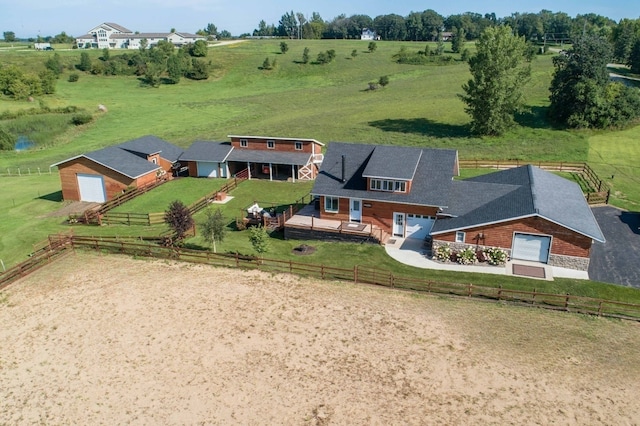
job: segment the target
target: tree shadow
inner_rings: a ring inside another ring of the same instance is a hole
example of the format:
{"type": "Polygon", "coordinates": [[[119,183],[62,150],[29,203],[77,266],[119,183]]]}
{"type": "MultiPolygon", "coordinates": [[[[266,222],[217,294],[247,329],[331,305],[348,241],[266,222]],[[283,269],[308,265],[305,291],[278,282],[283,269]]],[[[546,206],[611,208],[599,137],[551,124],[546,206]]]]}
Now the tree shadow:
{"type": "Polygon", "coordinates": [[[630,212],[622,211],[620,214],[620,221],[627,225],[634,234],[640,234],[640,212],[630,212]]]}
{"type": "Polygon", "coordinates": [[[193,250],[203,251],[207,251],[211,249],[211,247],[205,246],[202,245],[189,242],[184,242],[182,246],[183,248],[193,250]]]}
{"type": "Polygon", "coordinates": [[[38,197],[38,199],[49,201],[57,202],[61,202],[63,200],[62,191],[60,190],[61,191],[57,191],[47,194],[38,197]]]}
{"type": "Polygon", "coordinates": [[[548,115],[549,109],[548,107],[533,106],[527,107],[527,111],[514,116],[514,120],[521,126],[536,129],[554,129],[556,128],[550,120],[548,115]]]}
{"type": "Polygon", "coordinates": [[[465,138],[470,137],[470,129],[468,125],[455,125],[443,123],[439,123],[425,118],[416,118],[412,119],[388,119],[373,121],[367,123],[371,126],[387,132],[392,132],[414,134],[423,136],[457,138],[465,138]]]}

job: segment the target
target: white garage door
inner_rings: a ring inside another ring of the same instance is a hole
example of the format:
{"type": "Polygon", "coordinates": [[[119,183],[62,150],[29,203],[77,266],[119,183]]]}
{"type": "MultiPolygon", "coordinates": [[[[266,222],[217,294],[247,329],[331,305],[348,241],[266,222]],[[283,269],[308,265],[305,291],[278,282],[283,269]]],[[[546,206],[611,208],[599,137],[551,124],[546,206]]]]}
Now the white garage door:
{"type": "Polygon", "coordinates": [[[104,178],[100,175],[77,174],[77,179],[80,195],[80,201],[100,202],[101,203],[106,201],[106,197],[103,179],[104,178]]]}
{"type": "Polygon", "coordinates": [[[435,221],[435,218],[429,216],[423,215],[407,214],[406,233],[406,238],[410,238],[423,239],[429,234],[432,228],[435,221]]]}
{"type": "Polygon", "coordinates": [[[214,178],[218,177],[218,163],[201,162],[197,162],[198,177],[210,177],[214,178]]]}
{"type": "Polygon", "coordinates": [[[547,263],[548,259],[551,240],[551,237],[517,233],[515,233],[511,258],[518,259],[539,262],[547,263]]]}

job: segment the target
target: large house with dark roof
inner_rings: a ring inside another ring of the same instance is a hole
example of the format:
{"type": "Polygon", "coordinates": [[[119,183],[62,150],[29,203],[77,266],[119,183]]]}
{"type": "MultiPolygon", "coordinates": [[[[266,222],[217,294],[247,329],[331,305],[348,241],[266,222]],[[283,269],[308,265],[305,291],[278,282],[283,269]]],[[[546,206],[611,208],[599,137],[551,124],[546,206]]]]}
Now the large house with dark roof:
{"type": "Polygon", "coordinates": [[[139,49],[143,44],[143,39],[147,48],[157,45],[159,41],[167,41],[178,47],[200,40],[206,40],[206,37],[184,32],[159,32],[137,33],[115,23],[103,23],[89,30],[87,34],[76,38],[76,44],[78,48],[121,49],[139,49]]]}
{"type": "MultiPolygon", "coordinates": [[[[471,246],[475,248],[498,247],[506,250],[512,258],[587,271],[592,241],[604,242],[604,237],[578,185],[556,175],[532,166],[526,166],[459,181],[452,178],[458,175],[458,159],[456,150],[447,150],[332,142],[328,147],[323,164],[312,191],[318,200],[317,222],[332,221],[342,224],[331,231],[349,229],[344,224],[362,224],[368,234],[383,242],[389,238],[420,238],[437,246],[447,244],[458,250],[471,246]]],[[[308,238],[322,238],[323,234],[312,226],[308,238]]]]}
{"type": "Polygon", "coordinates": [[[140,138],[73,157],[51,165],[58,167],[61,182],[63,199],[79,201],[104,202],[110,200],[128,188],[144,186],[153,183],[159,179],[170,179],[175,171],[175,166],[183,150],[180,148],[154,136],[147,135],[140,138]]]}

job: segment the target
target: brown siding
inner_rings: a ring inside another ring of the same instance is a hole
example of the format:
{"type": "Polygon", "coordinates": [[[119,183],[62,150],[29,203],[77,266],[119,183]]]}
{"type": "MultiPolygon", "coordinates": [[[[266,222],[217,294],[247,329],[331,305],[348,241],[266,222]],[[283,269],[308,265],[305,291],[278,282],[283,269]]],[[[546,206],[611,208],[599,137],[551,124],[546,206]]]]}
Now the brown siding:
{"type": "MultiPolygon", "coordinates": [[[[362,223],[373,223],[383,229],[388,233],[391,233],[394,212],[410,214],[426,215],[435,217],[437,213],[437,207],[408,205],[407,204],[389,203],[362,199],[362,223]]],[[[320,198],[320,218],[324,219],[349,221],[349,214],[350,202],[348,198],[341,198],[339,201],[339,213],[328,213],[324,211],[324,197],[320,198]]]]}
{"type": "MultiPolygon", "coordinates": [[[[231,140],[232,146],[236,149],[259,150],[273,150],[283,152],[313,153],[313,146],[315,143],[310,141],[306,141],[284,140],[276,138],[237,138],[233,137],[231,140]],[[275,148],[271,149],[267,147],[267,140],[271,140],[275,141],[275,148]],[[247,147],[240,147],[240,139],[245,139],[249,142],[247,147]],[[295,150],[295,142],[302,142],[302,150],[295,150]]],[[[315,151],[316,155],[321,152],[321,146],[317,144],[315,151]]]]}
{"type": "Polygon", "coordinates": [[[187,162],[189,176],[192,177],[196,177],[198,176],[197,167],[197,162],[193,161],[188,161],[190,162],[187,162]]]}
{"type": "MultiPolygon", "coordinates": [[[[545,235],[552,235],[551,250],[552,254],[581,257],[589,257],[592,239],[541,218],[533,217],[514,221],[505,222],[488,226],[465,229],[465,243],[474,244],[511,249],[514,232],[545,235]],[[478,234],[484,234],[484,240],[478,241],[478,234]]],[[[455,242],[455,232],[434,236],[436,240],[451,242],[455,242]]]]}
{"type": "Polygon", "coordinates": [[[79,190],[77,180],[77,174],[87,174],[102,175],[104,180],[107,200],[111,199],[122,192],[126,188],[131,186],[135,187],[155,181],[156,175],[154,171],[136,180],[129,178],[110,169],[95,163],[85,157],[80,157],[58,166],[64,200],[80,200],[79,190]]]}

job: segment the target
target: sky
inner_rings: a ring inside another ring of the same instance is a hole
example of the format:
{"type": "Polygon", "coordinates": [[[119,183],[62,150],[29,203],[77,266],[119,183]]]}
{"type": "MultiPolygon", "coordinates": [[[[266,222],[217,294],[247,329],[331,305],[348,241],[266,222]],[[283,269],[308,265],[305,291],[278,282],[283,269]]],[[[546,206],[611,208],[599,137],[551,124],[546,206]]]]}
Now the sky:
{"type": "Polygon", "coordinates": [[[167,32],[174,28],[180,32],[194,33],[212,23],[220,30],[226,30],[235,36],[254,31],[261,20],[276,25],[284,13],[292,11],[311,16],[312,12],[318,12],[326,22],[341,14],[347,15],[362,14],[374,17],[391,13],[406,16],[411,12],[432,9],[444,17],[465,12],[486,13],[495,13],[497,17],[509,16],[513,13],[538,12],[544,9],[554,12],[564,12],[573,17],[579,14],[595,13],[618,21],[623,18],[640,19],[640,0],[539,0],[535,1],[505,0],[457,0],[441,2],[429,2],[414,0],[402,0],[397,2],[386,0],[324,0],[316,2],[305,2],[298,0],[246,0],[240,1],[218,0],[102,0],[91,2],[81,0],[0,0],[0,32],[11,31],[19,38],[57,35],[64,31],[68,35],[79,36],[104,22],[116,23],[133,31],[146,32],[167,32]]]}

